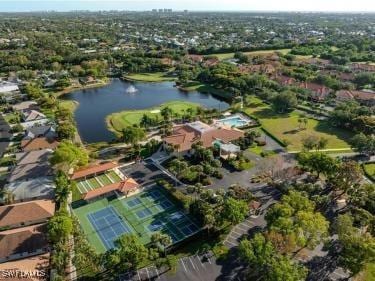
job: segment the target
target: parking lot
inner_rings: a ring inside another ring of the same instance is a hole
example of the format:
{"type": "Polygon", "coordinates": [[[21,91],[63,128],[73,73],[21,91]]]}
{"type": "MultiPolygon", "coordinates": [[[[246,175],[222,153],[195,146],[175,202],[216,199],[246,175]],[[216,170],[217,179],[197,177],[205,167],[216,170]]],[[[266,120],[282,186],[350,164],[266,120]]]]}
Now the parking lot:
{"type": "Polygon", "coordinates": [[[131,177],[137,181],[140,185],[145,186],[153,183],[158,180],[163,179],[174,185],[174,181],[166,174],[153,164],[152,160],[148,160],[140,162],[127,166],[123,166],[118,169],[127,177],[131,177]]]}
{"type": "Polygon", "coordinates": [[[165,272],[159,270],[155,267],[144,268],[135,272],[127,274],[120,276],[119,281],[143,281],[147,280],[168,281],[197,281],[215,280],[220,274],[222,266],[216,263],[215,257],[211,254],[204,254],[202,255],[196,255],[179,259],[178,264],[177,272],[174,274],[169,271],[165,272]]]}

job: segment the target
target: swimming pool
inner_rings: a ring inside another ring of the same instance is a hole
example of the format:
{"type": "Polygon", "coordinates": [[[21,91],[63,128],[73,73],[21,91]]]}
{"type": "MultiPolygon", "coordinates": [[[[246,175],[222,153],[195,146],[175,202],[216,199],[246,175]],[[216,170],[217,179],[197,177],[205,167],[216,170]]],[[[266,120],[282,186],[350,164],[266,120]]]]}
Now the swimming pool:
{"type": "Polygon", "coordinates": [[[251,120],[245,117],[238,114],[236,114],[223,119],[217,120],[217,122],[216,123],[220,125],[220,124],[231,127],[242,127],[247,125],[251,123],[251,120]]]}

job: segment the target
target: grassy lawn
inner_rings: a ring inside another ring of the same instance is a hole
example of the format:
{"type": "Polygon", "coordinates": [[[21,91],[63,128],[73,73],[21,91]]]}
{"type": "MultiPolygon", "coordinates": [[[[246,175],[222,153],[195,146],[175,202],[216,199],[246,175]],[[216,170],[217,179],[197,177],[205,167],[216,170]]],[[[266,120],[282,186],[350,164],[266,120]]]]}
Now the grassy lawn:
{"type": "Polygon", "coordinates": [[[66,108],[72,112],[74,112],[78,106],[78,102],[70,100],[60,100],[59,102],[59,106],[63,108],[66,108]]]}
{"type": "Polygon", "coordinates": [[[364,270],[356,276],[355,276],[354,280],[357,281],[375,281],[375,264],[373,263],[367,263],[364,270]]]}
{"type": "MultiPolygon", "coordinates": [[[[291,49],[278,49],[274,50],[262,50],[256,51],[244,52],[244,54],[251,56],[262,55],[266,55],[278,52],[281,52],[282,54],[286,54],[290,52],[291,49]]],[[[224,53],[212,54],[209,56],[216,56],[219,60],[223,60],[230,59],[234,57],[234,52],[230,53],[224,53]]]]}
{"type": "Polygon", "coordinates": [[[258,118],[264,128],[270,132],[280,140],[285,140],[289,142],[288,151],[302,150],[302,140],[307,137],[313,135],[326,138],[328,142],[326,149],[336,149],[351,148],[347,141],[353,136],[353,133],[345,130],[333,127],[326,121],[320,121],[312,119],[308,119],[306,129],[301,130],[297,127],[299,126],[298,121],[300,115],[298,112],[294,111],[288,114],[279,114],[273,111],[269,105],[262,103],[260,105],[259,100],[254,99],[255,105],[249,106],[244,110],[247,114],[252,115],[258,118]]]}
{"type": "Polygon", "coordinates": [[[189,108],[191,108],[195,111],[199,104],[183,101],[172,101],[160,105],[156,107],[141,110],[121,111],[123,112],[114,113],[106,117],[107,126],[115,132],[121,132],[125,127],[135,125],[139,125],[143,115],[145,114],[153,118],[158,117],[161,121],[162,119],[160,114],[160,110],[167,106],[172,109],[176,113],[181,113],[189,108]]]}
{"type": "Polygon", "coordinates": [[[364,169],[369,176],[373,179],[375,180],[375,163],[368,163],[370,164],[365,164],[363,165],[364,169]]]}
{"type": "Polygon", "coordinates": [[[254,147],[250,147],[248,150],[251,152],[260,156],[260,154],[263,152],[263,148],[259,146],[252,146],[254,147]]]}
{"type": "Polygon", "coordinates": [[[154,73],[137,73],[125,75],[124,78],[127,80],[137,81],[148,82],[157,82],[170,81],[174,81],[176,78],[172,76],[167,72],[156,72],[154,73]]]}

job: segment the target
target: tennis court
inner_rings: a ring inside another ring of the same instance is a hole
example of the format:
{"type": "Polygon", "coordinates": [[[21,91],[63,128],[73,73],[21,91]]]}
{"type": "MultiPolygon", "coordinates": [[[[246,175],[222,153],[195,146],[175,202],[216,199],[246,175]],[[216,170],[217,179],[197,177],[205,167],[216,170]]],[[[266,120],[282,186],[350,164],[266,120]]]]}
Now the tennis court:
{"type": "Polygon", "coordinates": [[[131,233],[132,231],[128,225],[123,221],[121,219],[113,207],[111,206],[89,214],[88,213],[88,218],[100,237],[107,250],[108,250],[114,247],[114,241],[120,236],[126,233],[131,233]]]}
{"type": "Polygon", "coordinates": [[[171,237],[174,243],[181,241],[190,236],[196,233],[201,229],[196,222],[190,215],[186,214],[175,199],[162,187],[155,185],[149,189],[128,198],[119,199],[117,198],[104,198],[86,205],[76,208],[73,211],[78,218],[83,229],[89,241],[100,253],[114,247],[113,243],[118,237],[126,233],[133,233],[139,236],[141,242],[145,244],[149,244],[152,233],[156,231],[167,234],[171,237]]]}
{"type": "Polygon", "coordinates": [[[87,179],[82,180],[77,182],[77,187],[80,193],[82,194],[86,193],[91,190],[99,188],[113,183],[122,181],[119,175],[117,175],[115,171],[110,171],[103,174],[87,179]]]}

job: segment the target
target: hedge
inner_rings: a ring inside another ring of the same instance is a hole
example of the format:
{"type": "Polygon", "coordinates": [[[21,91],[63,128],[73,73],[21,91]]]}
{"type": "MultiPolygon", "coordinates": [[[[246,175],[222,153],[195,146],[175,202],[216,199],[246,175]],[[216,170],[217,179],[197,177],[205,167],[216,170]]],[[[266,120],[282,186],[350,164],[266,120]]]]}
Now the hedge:
{"type": "Polygon", "coordinates": [[[273,139],[279,144],[283,147],[287,147],[287,146],[284,142],[279,139],[274,135],[266,129],[263,127],[261,127],[262,132],[263,131],[273,139]]]}

